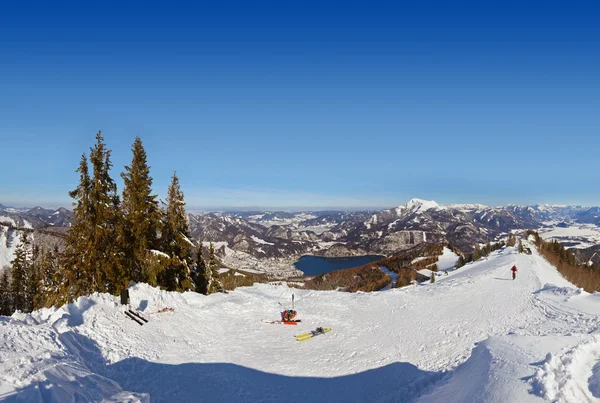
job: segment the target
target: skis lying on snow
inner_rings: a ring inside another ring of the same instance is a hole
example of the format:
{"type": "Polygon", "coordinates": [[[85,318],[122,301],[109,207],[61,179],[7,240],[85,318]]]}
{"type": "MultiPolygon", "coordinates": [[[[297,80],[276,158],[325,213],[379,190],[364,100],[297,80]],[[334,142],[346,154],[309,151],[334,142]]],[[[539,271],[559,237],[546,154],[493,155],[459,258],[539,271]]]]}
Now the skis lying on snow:
{"type": "Polygon", "coordinates": [[[144,322],[136,316],[129,312],[130,311],[125,311],[124,313],[126,316],[140,325],[144,325],[145,322],[144,322]]]}
{"type": "Polygon", "coordinates": [[[297,341],[301,342],[325,333],[333,331],[332,330],[332,328],[325,328],[319,327],[314,330],[307,333],[300,334],[295,336],[297,340],[297,341]]]}
{"type": "Polygon", "coordinates": [[[130,309],[124,312],[127,317],[133,320],[139,324],[139,325],[143,325],[146,323],[148,323],[148,319],[147,319],[138,312],[130,309]]]}
{"type": "Polygon", "coordinates": [[[133,310],[129,309],[128,312],[129,312],[137,317],[146,323],[148,323],[149,320],[146,318],[138,311],[133,310]]]}
{"type": "Polygon", "coordinates": [[[300,320],[285,321],[279,320],[269,320],[263,319],[261,320],[263,323],[276,324],[294,325],[298,325],[296,324],[302,321],[300,320]]]}

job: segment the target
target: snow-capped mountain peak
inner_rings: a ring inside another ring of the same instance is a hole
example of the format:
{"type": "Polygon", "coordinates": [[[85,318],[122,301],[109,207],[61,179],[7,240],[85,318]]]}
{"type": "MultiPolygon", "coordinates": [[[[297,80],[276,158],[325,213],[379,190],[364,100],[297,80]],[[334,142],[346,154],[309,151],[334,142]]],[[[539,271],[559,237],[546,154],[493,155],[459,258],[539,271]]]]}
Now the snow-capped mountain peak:
{"type": "Polygon", "coordinates": [[[436,208],[440,208],[440,205],[434,201],[429,201],[416,198],[413,198],[405,205],[407,210],[415,212],[423,212],[432,209],[436,208]]]}
{"type": "Polygon", "coordinates": [[[434,201],[430,201],[417,198],[413,198],[405,204],[392,209],[397,216],[401,216],[409,214],[417,213],[421,213],[428,210],[433,209],[438,209],[442,207],[434,201]]]}

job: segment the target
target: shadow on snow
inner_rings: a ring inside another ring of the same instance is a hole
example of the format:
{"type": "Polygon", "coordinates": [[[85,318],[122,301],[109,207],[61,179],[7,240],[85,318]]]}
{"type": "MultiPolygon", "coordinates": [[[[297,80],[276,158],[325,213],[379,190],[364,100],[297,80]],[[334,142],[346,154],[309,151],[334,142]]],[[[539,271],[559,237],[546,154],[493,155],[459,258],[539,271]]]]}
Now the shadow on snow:
{"type": "MultiPolygon", "coordinates": [[[[397,402],[410,402],[427,393],[448,376],[446,372],[425,372],[410,363],[399,362],[359,373],[331,378],[277,375],[229,363],[189,363],[174,365],[150,362],[139,358],[129,358],[113,364],[108,364],[93,340],[74,332],[60,334],[60,339],[75,359],[45,371],[46,380],[28,386],[8,396],[0,396],[0,401],[11,402],[99,401],[105,399],[112,401],[125,401],[133,399],[156,402],[284,402],[331,401],[360,402],[369,401],[397,402]]],[[[291,365],[294,358],[289,358],[291,365]]]]}

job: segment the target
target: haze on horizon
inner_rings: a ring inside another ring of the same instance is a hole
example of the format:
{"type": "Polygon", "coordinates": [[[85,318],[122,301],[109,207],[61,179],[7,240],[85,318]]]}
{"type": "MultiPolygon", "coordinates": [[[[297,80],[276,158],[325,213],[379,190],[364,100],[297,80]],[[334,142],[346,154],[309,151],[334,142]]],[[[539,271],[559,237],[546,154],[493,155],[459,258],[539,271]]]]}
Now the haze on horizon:
{"type": "Polygon", "coordinates": [[[372,2],[353,6],[343,2],[195,4],[176,7],[166,4],[104,2],[92,5],[68,1],[57,4],[37,1],[0,3],[0,204],[18,206],[71,207],[67,192],[76,186],[79,157],[93,145],[95,133],[101,129],[112,154],[112,175],[122,190],[120,174],[131,158],[130,148],[136,136],[143,138],[157,195],[164,198],[171,174],[177,170],[189,209],[277,209],[282,210],[391,208],[416,197],[441,203],[600,205],[598,182],[600,138],[600,5],[577,2],[558,4],[543,2],[388,4],[372,2]]]}

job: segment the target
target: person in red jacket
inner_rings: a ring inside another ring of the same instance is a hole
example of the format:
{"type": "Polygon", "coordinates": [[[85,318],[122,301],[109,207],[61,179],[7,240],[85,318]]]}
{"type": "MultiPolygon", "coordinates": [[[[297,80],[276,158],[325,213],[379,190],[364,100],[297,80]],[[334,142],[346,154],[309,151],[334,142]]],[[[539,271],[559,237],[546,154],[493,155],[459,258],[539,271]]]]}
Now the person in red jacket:
{"type": "Polygon", "coordinates": [[[285,310],[281,313],[282,319],[282,321],[287,322],[292,321],[296,316],[297,312],[294,310],[285,310]]]}
{"type": "Polygon", "coordinates": [[[517,271],[517,269],[516,265],[513,265],[512,269],[511,267],[512,275],[513,280],[515,280],[517,271]]]}

